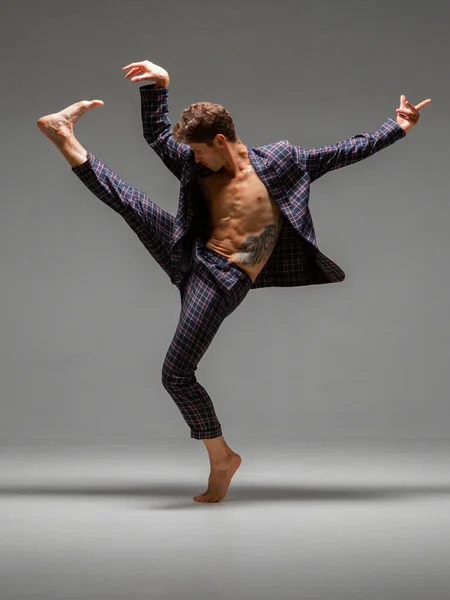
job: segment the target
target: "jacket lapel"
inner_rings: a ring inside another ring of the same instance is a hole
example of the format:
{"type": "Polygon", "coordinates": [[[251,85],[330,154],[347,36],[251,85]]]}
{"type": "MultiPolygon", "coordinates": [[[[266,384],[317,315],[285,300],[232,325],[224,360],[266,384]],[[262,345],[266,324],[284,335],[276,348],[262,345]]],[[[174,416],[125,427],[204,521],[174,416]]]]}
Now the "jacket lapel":
{"type": "Polygon", "coordinates": [[[187,160],[182,171],[180,193],[177,214],[175,220],[175,225],[173,243],[174,244],[187,232],[192,219],[193,212],[192,202],[196,200],[191,193],[192,188],[196,181],[211,174],[213,172],[202,165],[198,165],[192,160],[187,160]]]}
{"type": "Polygon", "coordinates": [[[256,172],[270,193],[275,203],[281,208],[289,203],[289,201],[284,192],[284,189],[276,170],[275,166],[268,161],[259,156],[252,148],[247,148],[250,160],[256,172]]]}

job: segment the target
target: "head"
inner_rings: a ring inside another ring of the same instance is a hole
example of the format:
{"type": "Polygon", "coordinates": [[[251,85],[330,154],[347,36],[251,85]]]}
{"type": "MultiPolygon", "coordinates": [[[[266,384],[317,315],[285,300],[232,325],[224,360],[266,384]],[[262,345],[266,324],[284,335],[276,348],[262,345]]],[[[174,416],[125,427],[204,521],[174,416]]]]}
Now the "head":
{"type": "Polygon", "coordinates": [[[234,124],[229,112],[220,105],[207,102],[199,102],[192,105],[183,111],[179,122],[174,126],[173,131],[174,138],[178,141],[189,145],[194,153],[195,161],[204,165],[214,171],[219,171],[223,166],[229,156],[230,146],[238,142],[234,124]]]}

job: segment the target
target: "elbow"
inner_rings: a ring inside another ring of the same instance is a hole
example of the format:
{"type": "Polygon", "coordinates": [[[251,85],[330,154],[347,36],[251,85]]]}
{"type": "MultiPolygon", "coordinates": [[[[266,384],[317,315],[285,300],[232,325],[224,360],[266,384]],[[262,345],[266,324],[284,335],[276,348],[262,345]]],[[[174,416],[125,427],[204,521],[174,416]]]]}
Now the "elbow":
{"type": "Polygon", "coordinates": [[[151,135],[147,132],[143,132],[143,136],[148,145],[152,146],[157,140],[158,138],[158,136],[151,135]]]}

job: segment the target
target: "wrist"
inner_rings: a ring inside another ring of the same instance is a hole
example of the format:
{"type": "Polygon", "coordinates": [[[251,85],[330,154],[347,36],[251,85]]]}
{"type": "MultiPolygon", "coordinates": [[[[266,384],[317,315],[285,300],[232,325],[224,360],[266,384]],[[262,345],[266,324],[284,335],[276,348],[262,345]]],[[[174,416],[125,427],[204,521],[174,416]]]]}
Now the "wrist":
{"type": "Polygon", "coordinates": [[[155,86],[155,89],[164,88],[164,87],[168,87],[169,83],[169,78],[168,74],[164,76],[161,76],[163,77],[157,79],[155,86]]]}
{"type": "Polygon", "coordinates": [[[405,133],[407,133],[412,129],[413,125],[414,124],[408,123],[398,123],[399,126],[403,129],[405,133]]]}

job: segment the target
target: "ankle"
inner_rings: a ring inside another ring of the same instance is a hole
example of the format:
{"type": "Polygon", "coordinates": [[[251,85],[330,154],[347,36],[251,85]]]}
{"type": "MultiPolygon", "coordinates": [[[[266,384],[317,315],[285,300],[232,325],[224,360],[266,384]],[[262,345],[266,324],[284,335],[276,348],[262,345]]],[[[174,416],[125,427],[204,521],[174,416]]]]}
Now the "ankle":
{"type": "Polygon", "coordinates": [[[74,136],[62,136],[57,145],[59,149],[71,167],[76,167],[82,165],[87,159],[87,151],[79,143],[74,136]]]}
{"type": "Polygon", "coordinates": [[[229,453],[213,456],[210,455],[210,464],[212,468],[218,469],[227,467],[236,455],[233,451],[227,452],[229,453]]]}

